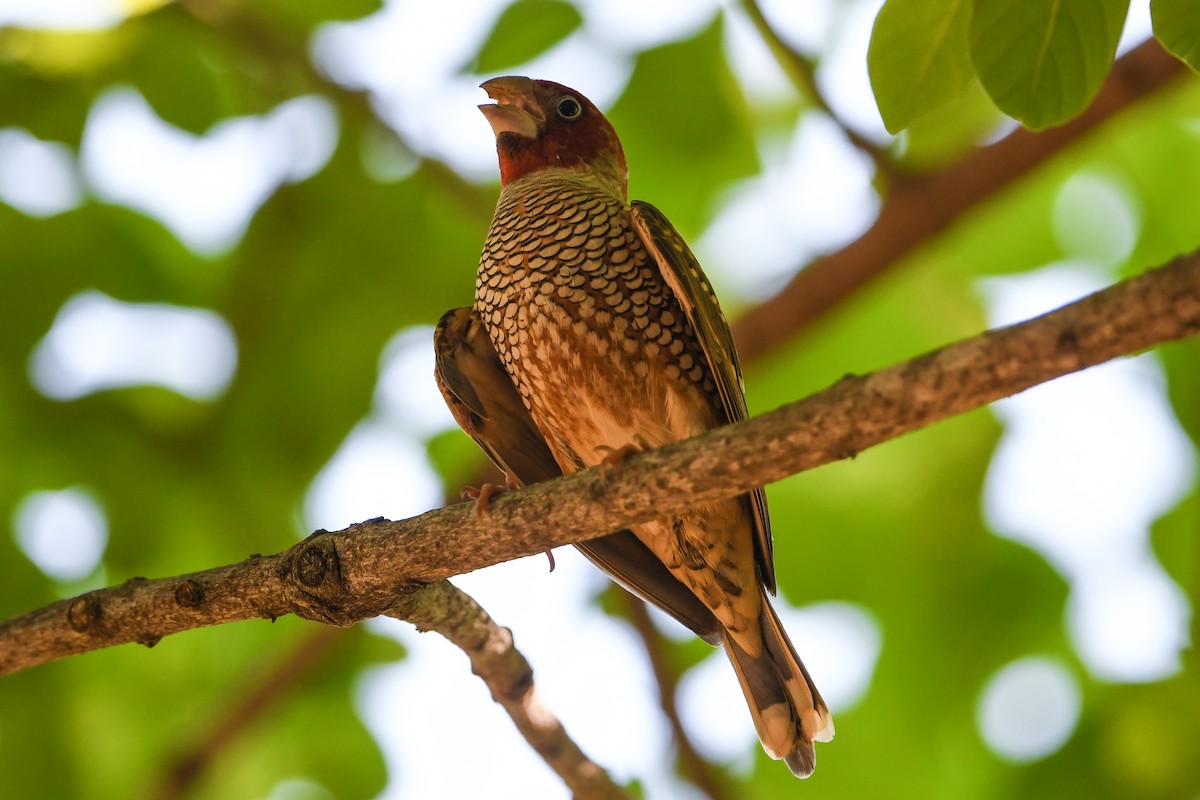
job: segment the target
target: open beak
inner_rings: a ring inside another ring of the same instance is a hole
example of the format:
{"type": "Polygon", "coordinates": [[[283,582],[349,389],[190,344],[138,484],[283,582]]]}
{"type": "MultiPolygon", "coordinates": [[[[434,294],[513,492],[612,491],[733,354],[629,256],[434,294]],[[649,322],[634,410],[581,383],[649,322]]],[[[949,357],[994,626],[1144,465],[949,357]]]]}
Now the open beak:
{"type": "Polygon", "coordinates": [[[536,102],[533,81],[526,77],[507,76],[487,80],[481,86],[496,103],[479,105],[479,109],[487,119],[498,139],[502,133],[508,132],[530,139],[537,139],[541,124],[545,122],[545,115],[536,102]]]}

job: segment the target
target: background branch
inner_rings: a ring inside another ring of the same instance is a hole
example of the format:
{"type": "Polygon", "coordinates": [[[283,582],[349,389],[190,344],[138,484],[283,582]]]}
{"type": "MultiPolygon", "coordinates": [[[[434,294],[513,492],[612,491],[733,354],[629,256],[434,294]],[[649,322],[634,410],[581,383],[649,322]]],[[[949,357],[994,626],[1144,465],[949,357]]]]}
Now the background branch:
{"type": "Polygon", "coordinates": [[[643,643],[654,676],[661,709],[671,729],[678,751],[677,757],[682,773],[711,800],[725,800],[731,796],[725,775],[697,751],[682,723],[678,710],[676,690],[679,676],[670,664],[662,636],[655,627],[645,602],[625,590],[614,585],[613,589],[620,594],[630,621],[643,643]]]}
{"type": "Polygon", "coordinates": [[[536,691],[531,665],[515,647],[511,630],[496,624],[474,599],[447,581],[441,581],[403,599],[386,613],[390,616],[410,622],[421,631],[436,631],[465,652],[470,660],[472,671],[484,681],[496,702],[506,710],[521,734],[530,745],[565,782],[575,797],[583,799],[628,798],[603,769],[590,760],[570,738],[561,723],[541,701],[536,691]]]}
{"type": "Polygon", "coordinates": [[[155,580],[138,579],[62,601],[0,623],[0,675],[76,653],[127,642],[152,645],[169,633],[244,619],[277,617],[289,613],[342,627],[389,611],[408,596],[441,579],[689,509],[824,464],[1059,376],[1200,331],[1200,256],[1194,253],[1034,319],[985,333],[866,376],[847,376],[828,389],[752,419],[636,456],[613,468],[591,469],[498,497],[483,518],[476,515],[474,504],[460,504],[398,522],[377,519],[334,533],[320,531],[282,553],[181,576],[155,580]]]}
{"type": "Polygon", "coordinates": [[[743,6],[759,35],[798,90],[819,110],[828,116],[852,145],[872,160],[877,171],[892,180],[895,176],[895,166],[886,151],[850,126],[835,113],[816,81],[816,61],[792,48],[778,33],[763,12],[757,0],[745,0],[743,6]]]}
{"type": "Polygon", "coordinates": [[[186,796],[222,752],[226,750],[287,692],[348,635],[344,632],[332,627],[320,627],[283,656],[239,697],[237,701],[211,729],[207,735],[174,761],[158,787],[147,796],[154,800],[175,800],[186,796]]]}
{"type": "Polygon", "coordinates": [[[1149,40],[1117,60],[1095,100],[1083,114],[1064,126],[1035,133],[1021,128],[943,169],[918,176],[905,176],[892,181],[874,225],[851,244],[802,268],[783,290],[736,320],[731,327],[743,362],[752,360],[784,342],[921,245],[928,242],[989,199],[1077,141],[1126,108],[1190,74],[1186,66],[1166,52],[1155,40],[1149,40]]]}

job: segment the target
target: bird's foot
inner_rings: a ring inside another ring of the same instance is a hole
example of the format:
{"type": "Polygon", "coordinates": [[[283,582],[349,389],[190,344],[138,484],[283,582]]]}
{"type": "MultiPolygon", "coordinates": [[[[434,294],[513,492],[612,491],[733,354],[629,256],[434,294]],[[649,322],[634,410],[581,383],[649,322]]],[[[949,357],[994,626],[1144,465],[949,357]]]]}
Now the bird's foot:
{"type": "Polygon", "coordinates": [[[486,515],[489,510],[491,499],[495,496],[505,493],[509,489],[504,486],[490,483],[484,483],[479,488],[468,486],[463,488],[461,494],[464,499],[470,499],[475,501],[477,517],[481,518],[486,515]]]}
{"type": "Polygon", "coordinates": [[[600,466],[607,468],[618,466],[631,456],[647,450],[652,449],[649,443],[639,434],[634,434],[634,441],[618,447],[614,447],[606,445],[601,445],[596,448],[597,452],[602,454],[600,466]]]}
{"type": "Polygon", "coordinates": [[[545,552],[549,562],[549,571],[552,572],[555,570],[556,565],[555,558],[553,554],[552,550],[548,549],[545,552]]]}

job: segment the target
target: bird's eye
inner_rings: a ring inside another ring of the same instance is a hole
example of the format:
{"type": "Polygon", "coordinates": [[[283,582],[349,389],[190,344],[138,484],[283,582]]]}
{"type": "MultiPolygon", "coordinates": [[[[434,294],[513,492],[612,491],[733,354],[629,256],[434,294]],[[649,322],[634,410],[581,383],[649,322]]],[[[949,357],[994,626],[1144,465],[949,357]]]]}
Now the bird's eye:
{"type": "Polygon", "coordinates": [[[576,119],[582,114],[583,108],[580,102],[575,98],[571,96],[564,96],[559,101],[557,107],[558,114],[565,120],[572,121],[576,119]]]}

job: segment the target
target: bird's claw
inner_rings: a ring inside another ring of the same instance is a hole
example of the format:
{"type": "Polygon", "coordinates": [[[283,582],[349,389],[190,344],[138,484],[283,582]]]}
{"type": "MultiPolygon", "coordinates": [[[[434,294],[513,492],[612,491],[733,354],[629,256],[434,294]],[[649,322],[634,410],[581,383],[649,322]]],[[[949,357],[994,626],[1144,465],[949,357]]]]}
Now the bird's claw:
{"type": "Polygon", "coordinates": [[[504,486],[490,483],[485,483],[478,487],[467,486],[463,488],[461,493],[464,499],[470,499],[475,501],[477,519],[486,515],[489,510],[491,499],[496,496],[509,490],[504,486]]]}
{"type": "Polygon", "coordinates": [[[631,456],[647,450],[652,449],[650,445],[641,434],[635,433],[633,437],[634,441],[618,447],[606,445],[600,445],[595,448],[597,452],[602,454],[600,465],[605,468],[618,466],[631,456]]]}

